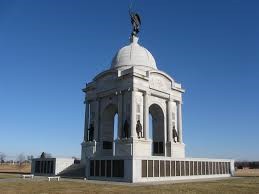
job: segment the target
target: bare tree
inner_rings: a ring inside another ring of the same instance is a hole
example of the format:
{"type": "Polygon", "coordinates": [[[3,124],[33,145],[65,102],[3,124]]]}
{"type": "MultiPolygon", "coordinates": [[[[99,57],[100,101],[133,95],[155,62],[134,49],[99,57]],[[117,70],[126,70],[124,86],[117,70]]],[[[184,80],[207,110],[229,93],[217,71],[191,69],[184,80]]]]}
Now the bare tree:
{"type": "Polygon", "coordinates": [[[4,163],[5,161],[6,155],[4,153],[0,152],[0,163],[4,163]]]}
{"type": "Polygon", "coordinates": [[[52,158],[52,154],[50,153],[45,153],[45,157],[48,158],[52,158]]]}
{"type": "Polygon", "coordinates": [[[35,157],[32,155],[28,155],[27,158],[28,161],[33,161],[31,160],[35,157]]]}
{"type": "Polygon", "coordinates": [[[25,160],[26,159],[23,153],[22,153],[18,155],[17,160],[19,162],[20,166],[25,160]]]}

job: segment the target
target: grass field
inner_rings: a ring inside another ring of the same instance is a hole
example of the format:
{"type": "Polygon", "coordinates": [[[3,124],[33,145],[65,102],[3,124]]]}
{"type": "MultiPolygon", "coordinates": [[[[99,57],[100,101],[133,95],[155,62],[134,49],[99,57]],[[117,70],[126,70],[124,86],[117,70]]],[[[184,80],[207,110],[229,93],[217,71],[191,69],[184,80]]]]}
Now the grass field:
{"type": "Polygon", "coordinates": [[[0,173],[0,180],[3,179],[16,178],[18,178],[18,174],[12,174],[4,173],[0,173]]]}
{"type": "Polygon", "coordinates": [[[63,179],[59,182],[55,181],[49,182],[46,179],[41,181],[37,180],[28,180],[16,179],[14,182],[14,179],[7,179],[11,181],[1,181],[4,179],[18,177],[18,175],[11,174],[10,177],[5,177],[8,175],[0,173],[0,193],[6,194],[23,193],[29,194],[30,193],[40,193],[44,194],[57,193],[111,193],[178,193],[176,194],[185,193],[195,194],[198,193],[231,193],[235,194],[242,193],[246,194],[251,193],[259,193],[259,177],[246,177],[240,178],[228,179],[217,181],[201,182],[185,183],[169,184],[157,185],[141,186],[123,185],[105,184],[105,182],[96,184],[84,182],[85,181],[71,181],[63,179]]]}

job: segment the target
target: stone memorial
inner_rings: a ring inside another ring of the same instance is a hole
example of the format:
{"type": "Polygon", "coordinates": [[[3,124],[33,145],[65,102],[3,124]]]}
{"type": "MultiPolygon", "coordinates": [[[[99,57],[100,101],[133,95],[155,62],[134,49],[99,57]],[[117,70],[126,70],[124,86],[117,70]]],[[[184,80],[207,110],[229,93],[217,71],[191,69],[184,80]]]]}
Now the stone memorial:
{"type": "Polygon", "coordinates": [[[85,116],[84,139],[82,143],[81,162],[85,164],[85,174],[88,179],[106,180],[132,182],[139,182],[186,179],[228,177],[234,174],[234,161],[227,159],[185,158],[185,145],[183,139],[182,110],[183,99],[182,98],[185,91],[182,85],[165,72],[158,69],[154,58],[148,50],[139,44],[139,39],[138,35],[141,23],[140,16],[136,13],[130,12],[132,27],[132,31],[129,44],[121,48],[113,58],[110,68],[96,75],[91,82],[89,82],[83,90],[85,94],[85,116]],[[95,126],[90,139],[88,138],[88,131],[91,126],[95,126]],[[117,129],[117,134],[115,134],[115,124],[117,129]],[[152,130],[152,137],[150,134],[152,130]]]}

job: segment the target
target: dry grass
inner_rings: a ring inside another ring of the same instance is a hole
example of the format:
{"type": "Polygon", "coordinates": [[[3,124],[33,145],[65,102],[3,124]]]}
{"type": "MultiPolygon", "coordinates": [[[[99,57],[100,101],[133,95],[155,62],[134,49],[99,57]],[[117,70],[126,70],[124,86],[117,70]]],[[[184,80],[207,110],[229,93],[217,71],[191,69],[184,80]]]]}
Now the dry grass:
{"type": "Polygon", "coordinates": [[[24,164],[20,165],[14,164],[16,165],[10,164],[0,164],[0,172],[4,172],[17,173],[30,173],[31,171],[31,165],[29,164],[24,164]]]}
{"type": "Polygon", "coordinates": [[[62,181],[58,182],[54,181],[53,182],[43,181],[20,180],[13,182],[0,182],[0,193],[14,194],[15,193],[40,193],[44,194],[57,193],[119,193],[178,193],[176,194],[185,193],[195,194],[197,193],[201,194],[206,193],[231,193],[235,194],[242,193],[248,194],[249,193],[259,193],[259,177],[246,177],[244,178],[239,178],[217,181],[206,182],[184,183],[172,184],[164,185],[142,186],[132,186],[105,184],[95,184],[83,182],[69,181],[62,181]]]}
{"type": "Polygon", "coordinates": [[[246,177],[257,176],[259,177],[259,169],[239,169],[235,171],[235,176],[240,176],[244,177],[242,176],[246,177]]]}
{"type": "Polygon", "coordinates": [[[12,174],[4,173],[0,173],[0,181],[2,179],[15,178],[19,177],[19,175],[17,174],[12,174]]]}
{"type": "MultiPolygon", "coordinates": [[[[18,174],[14,174],[0,173],[0,194],[8,194],[25,193],[23,194],[36,193],[48,194],[55,193],[97,193],[175,193],[179,194],[184,193],[194,194],[199,193],[199,194],[208,193],[228,193],[232,194],[245,193],[245,194],[252,193],[259,193],[259,177],[250,177],[253,176],[258,176],[259,170],[244,169],[236,171],[236,176],[251,176],[249,177],[244,177],[240,178],[228,179],[217,181],[202,182],[184,183],[142,186],[122,185],[105,184],[105,182],[98,184],[89,183],[81,181],[70,181],[63,179],[59,182],[54,181],[50,182],[46,180],[29,179],[25,180],[21,179],[12,179],[20,176],[18,174]]],[[[22,170],[24,170],[29,167],[27,167],[22,170]]]]}

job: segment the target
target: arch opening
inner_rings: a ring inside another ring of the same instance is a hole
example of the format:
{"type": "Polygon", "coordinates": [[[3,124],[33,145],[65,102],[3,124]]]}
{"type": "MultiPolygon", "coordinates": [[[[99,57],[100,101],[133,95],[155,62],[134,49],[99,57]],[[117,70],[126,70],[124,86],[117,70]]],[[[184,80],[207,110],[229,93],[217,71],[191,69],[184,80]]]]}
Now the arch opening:
{"type": "Polygon", "coordinates": [[[158,105],[156,104],[152,104],[149,108],[149,125],[150,137],[152,140],[152,155],[157,156],[155,155],[159,156],[164,155],[165,144],[164,139],[164,116],[162,108],[158,105]]]}
{"type": "Polygon", "coordinates": [[[117,139],[118,123],[118,113],[117,106],[113,104],[109,104],[104,110],[101,117],[101,135],[102,149],[106,151],[108,155],[112,155],[113,154],[114,146],[114,140],[117,139]]]}

